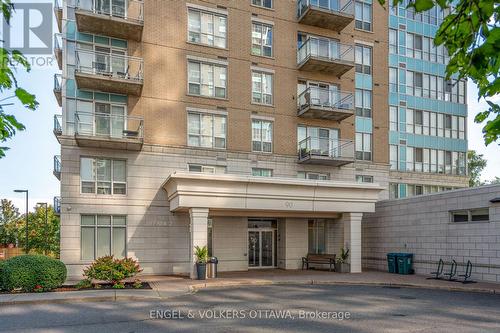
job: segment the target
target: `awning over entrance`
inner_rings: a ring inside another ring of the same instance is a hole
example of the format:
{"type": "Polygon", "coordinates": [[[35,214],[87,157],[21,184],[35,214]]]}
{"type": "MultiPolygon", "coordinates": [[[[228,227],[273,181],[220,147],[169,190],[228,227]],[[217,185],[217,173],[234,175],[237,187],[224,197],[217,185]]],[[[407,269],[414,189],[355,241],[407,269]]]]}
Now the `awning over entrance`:
{"type": "Polygon", "coordinates": [[[211,212],[231,211],[231,213],[244,212],[249,216],[251,212],[282,213],[302,213],[319,216],[325,214],[332,216],[332,213],[345,212],[357,213],[374,212],[379,192],[384,189],[377,184],[333,181],[320,181],[286,178],[273,178],[233,175],[225,175],[185,173],[173,173],[168,177],[163,186],[167,192],[171,212],[186,211],[193,207],[209,208],[211,212]]]}

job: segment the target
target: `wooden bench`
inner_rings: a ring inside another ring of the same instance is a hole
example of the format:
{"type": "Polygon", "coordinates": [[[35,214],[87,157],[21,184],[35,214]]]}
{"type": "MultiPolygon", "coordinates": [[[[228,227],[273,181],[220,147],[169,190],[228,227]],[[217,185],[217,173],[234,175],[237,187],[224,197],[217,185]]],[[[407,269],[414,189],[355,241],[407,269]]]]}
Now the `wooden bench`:
{"type": "Polygon", "coordinates": [[[334,264],[335,266],[336,255],[334,254],[307,254],[307,257],[302,257],[302,270],[304,269],[304,265],[308,270],[309,268],[309,264],[325,264],[329,265],[329,271],[332,272],[332,266],[334,271],[335,269],[334,264]]]}

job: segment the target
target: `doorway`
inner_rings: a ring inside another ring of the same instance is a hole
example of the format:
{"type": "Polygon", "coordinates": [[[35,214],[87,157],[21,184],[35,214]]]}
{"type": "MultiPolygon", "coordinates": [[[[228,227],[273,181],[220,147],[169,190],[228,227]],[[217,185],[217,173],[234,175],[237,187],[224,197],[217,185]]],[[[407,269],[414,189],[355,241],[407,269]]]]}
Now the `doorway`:
{"type": "Polygon", "coordinates": [[[249,219],[248,224],[248,264],[249,268],[274,268],[277,264],[277,220],[253,219],[249,219]]]}

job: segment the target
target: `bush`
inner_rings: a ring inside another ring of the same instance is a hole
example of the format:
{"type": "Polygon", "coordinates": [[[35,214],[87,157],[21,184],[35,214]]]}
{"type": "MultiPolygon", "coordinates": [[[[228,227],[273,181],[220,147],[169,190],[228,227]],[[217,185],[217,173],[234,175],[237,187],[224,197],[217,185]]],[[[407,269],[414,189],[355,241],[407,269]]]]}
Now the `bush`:
{"type": "Polygon", "coordinates": [[[3,287],[2,278],[3,274],[2,273],[2,268],[4,264],[5,261],[1,260],[3,261],[0,261],[0,291],[4,289],[3,287]]]}
{"type": "Polygon", "coordinates": [[[105,256],[98,259],[84,270],[84,277],[91,280],[99,280],[112,283],[115,288],[120,288],[123,284],[123,280],[134,276],[142,271],[136,261],[130,258],[116,259],[112,256],[105,256]]]}
{"type": "Polygon", "coordinates": [[[61,261],[40,255],[23,255],[11,258],[4,262],[2,269],[2,287],[6,290],[11,291],[17,289],[28,292],[37,291],[48,291],[56,288],[62,285],[66,279],[67,271],[65,266],[61,261]]]}

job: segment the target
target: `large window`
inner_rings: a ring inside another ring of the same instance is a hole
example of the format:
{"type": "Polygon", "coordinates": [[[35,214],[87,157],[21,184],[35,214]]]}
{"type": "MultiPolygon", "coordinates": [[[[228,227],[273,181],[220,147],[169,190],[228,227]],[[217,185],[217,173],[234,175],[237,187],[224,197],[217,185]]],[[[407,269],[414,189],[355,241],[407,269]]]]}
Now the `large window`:
{"type": "Polygon", "coordinates": [[[252,5],[253,5],[270,9],[274,8],[273,7],[273,1],[271,0],[252,0],[252,5]]]}
{"type": "MultiPolygon", "coordinates": [[[[418,110],[406,109],[406,132],[429,136],[435,136],[459,139],[466,139],[465,117],[448,115],[433,112],[418,110]]],[[[393,123],[396,125],[397,118],[392,118],[397,115],[397,113],[394,107],[390,106],[390,118],[391,130],[393,130],[393,123]]]]}
{"type": "Polygon", "coordinates": [[[226,15],[219,14],[208,12],[192,8],[188,8],[188,38],[189,42],[224,48],[226,48],[227,20],[226,15]]]}
{"type": "Polygon", "coordinates": [[[396,68],[390,67],[389,70],[389,92],[397,92],[398,90],[398,69],[396,68]]]}
{"type": "Polygon", "coordinates": [[[398,43],[397,39],[398,34],[397,30],[393,29],[389,29],[389,53],[393,54],[397,54],[398,52],[398,43]]]}
{"type": "Polygon", "coordinates": [[[273,74],[257,71],[252,71],[252,102],[260,104],[271,105],[273,104],[273,74]]]}
{"type": "Polygon", "coordinates": [[[126,177],[126,160],[116,160],[97,158],[82,157],[80,161],[80,168],[81,190],[82,193],[100,194],[107,195],[116,194],[125,195],[127,190],[126,177]]]}
{"type": "Polygon", "coordinates": [[[223,65],[201,62],[202,61],[188,60],[188,87],[189,94],[209,97],[226,98],[227,96],[226,92],[227,88],[227,66],[223,65]]]}
{"type": "Polygon", "coordinates": [[[273,121],[269,121],[256,119],[252,119],[252,151],[261,152],[272,152],[273,121]]]}
{"type": "Polygon", "coordinates": [[[371,160],[372,158],[372,135],[368,133],[361,133],[357,132],[356,135],[356,159],[361,160],[371,160]]]}
{"type": "Polygon", "coordinates": [[[372,48],[368,46],[364,45],[357,44],[355,47],[355,68],[357,73],[371,74],[372,73],[371,69],[372,63],[372,48]]]}
{"type": "Polygon", "coordinates": [[[394,106],[390,106],[389,108],[390,126],[390,130],[393,131],[397,131],[398,129],[398,107],[394,106]]]}
{"type": "Polygon", "coordinates": [[[372,113],[372,91],[368,90],[356,89],[355,94],[355,103],[356,115],[362,117],[370,117],[371,119],[372,113]]]}
{"type": "Polygon", "coordinates": [[[262,56],[272,57],[273,31],[273,26],[271,25],[253,21],[252,24],[252,54],[262,56]]]}
{"type": "Polygon", "coordinates": [[[119,215],[81,215],[81,260],[94,260],[103,256],[112,255],[116,257],[126,257],[127,254],[126,249],[127,236],[126,235],[126,217],[119,215]]]}
{"type": "Polygon", "coordinates": [[[226,148],[226,141],[227,123],[226,116],[217,114],[192,112],[188,112],[188,145],[196,147],[219,148],[226,148]]]}
{"type": "MultiPolygon", "coordinates": [[[[457,152],[438,150],[426,148],[408,147],[407,145],[406,150],[406,167],[402,171],[430,172],[435,173],[442,173],[458,175],[466,175],[466,152],[457,152]]],[[[395,170],[398,166],[398,157],[396,145],[390,145],[390,155],[391,169],[395,170]]]]}
{"type": "Polygon", "coordinates": [[[478,208],[476,209],[464,210],[458,211],[454,211],[450,212],[451,222],[485,222],[489,221],[489,208],[478,208]]]}
{"type": "Polygon", "coordinates": [[[368,31],[372,31],[372,3],[358,0],[355,3],[355,28],[364,30],[368,31]]]}
{"type": "Polygon", "coordinates": [[[308,253],[319,254],[324,254],[326,251],[326,244],[325,237],[326,239],[325,224],[325,220],[308,220],[308,253]]]}

